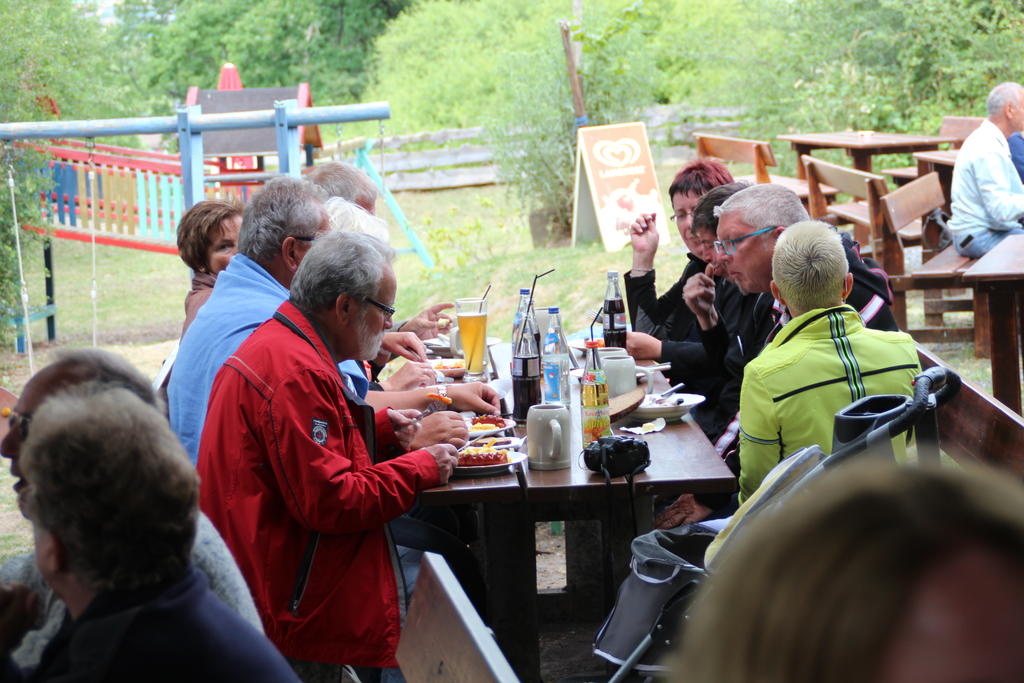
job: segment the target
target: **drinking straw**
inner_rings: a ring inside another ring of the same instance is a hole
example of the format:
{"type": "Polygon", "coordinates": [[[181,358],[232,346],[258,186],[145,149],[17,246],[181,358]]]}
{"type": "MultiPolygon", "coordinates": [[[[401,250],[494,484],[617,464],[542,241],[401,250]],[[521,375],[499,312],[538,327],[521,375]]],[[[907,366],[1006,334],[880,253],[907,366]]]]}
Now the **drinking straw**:
{"type": "Polygon", "coordinates": [[[593,341],[594,337],[593,327],[596,322],[603,312],[603,306],[598,309],[590,326],[590,340],[593,341]]]}
{"type": "Polygon", "coordinates": [[[482,312],[482,306],[486,299],[488,294],[491,289],[491,283],[489,283],[482,296],[480,304],[478,306],[478,312],[482,312]]]}
{"type": "MultiPolygon", "coordinates": [[[[528,301],[528,305],[526,314],[527,316],[533,305],[534,292],[537,281],[542,277],[555,271],[555,269],[553,268],[538,275],[535,275],[530,289],[530,297],[528,301]]],[[[526,326],[524,325],[520,327],[520,336],[513,346],[513,354],[514,354],[523,336],[523,332],[526,326]]]]}

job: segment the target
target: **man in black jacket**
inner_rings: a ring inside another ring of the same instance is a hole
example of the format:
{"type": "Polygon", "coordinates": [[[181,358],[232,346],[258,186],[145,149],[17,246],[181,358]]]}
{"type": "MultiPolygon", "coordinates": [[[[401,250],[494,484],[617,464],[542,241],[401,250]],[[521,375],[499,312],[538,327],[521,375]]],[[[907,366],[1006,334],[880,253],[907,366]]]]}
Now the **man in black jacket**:
{"type": "MultiPolygon", "coordinates": [[[[738,314],[722,316],[715,280],[708,274],[698,274],[689,279],[684,289],[684,296],[700,327],[709,369],[724,379],[716,400],[708,401],[694,408],[694,419],[737,474],[740,466],[727,455],[734,451],[738,438],[740,389],[746,364],[760,353],[764,346],[789,319],[788,311],[770,293],[771,263],[775,242],[786,226],[809,219],[807,213],[796,194],[783,186],[758,184],[735,193],[719,207],[718,238],[714,243],[714,263],[741,292],[738,314]]],[[[898,330],[889,307],[892,297],[887,275],[875,262],[861,258],[858,245],[845,235],[842,239],[854,285],[846,303],[857,310],[868,327],[883,330],[898,330]]],[[[698,520],[728,501],[708,497],[699,500],[700,508],[671,511],[659,518],[658,524],[662,529],[698,520]]]]}

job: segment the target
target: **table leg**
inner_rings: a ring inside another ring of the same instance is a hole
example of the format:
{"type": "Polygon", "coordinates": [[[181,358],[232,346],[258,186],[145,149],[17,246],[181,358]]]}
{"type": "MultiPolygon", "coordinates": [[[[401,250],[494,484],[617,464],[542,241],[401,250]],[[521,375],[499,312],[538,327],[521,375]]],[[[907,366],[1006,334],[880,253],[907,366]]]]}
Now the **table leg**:
{"type": "Polygon", "coordinates": [[[814,148],[810,146],[796,143],[790,143],[796,154],[797,160],[797,178],[804,180],[806,180],[806,169],[803,164],[802,159],[802,155],[810,155],[814,148]]]}
{"type": "Polygon", "coordinates": [[[540,681],[540,669],[538,618],[536,596],[536,548],[534,523],[524,503],[489,503],[484,505],[483,513],[486,538],[487,601],[490,626],[494,631],[497,642],[513,668],[522,681],[540,681]]]}
{"type": "Polygon", "coordinates": [[[849,153],[853,160],[853,167],[857,170],[868,172],[872,172],[872,155],[868,151],[851,149],[849,153]]]}
{"type": "Polygon", "coordinates": [[[1018,313],[1015,307],[1015,293],[1011,290],[999,288],[988,290],[990,338],[992,342],[991,347],[991,361],[993,396],[1017,413],[1021,414],[1020,371],[1020,354],[1018,334],[1018,313]]]}

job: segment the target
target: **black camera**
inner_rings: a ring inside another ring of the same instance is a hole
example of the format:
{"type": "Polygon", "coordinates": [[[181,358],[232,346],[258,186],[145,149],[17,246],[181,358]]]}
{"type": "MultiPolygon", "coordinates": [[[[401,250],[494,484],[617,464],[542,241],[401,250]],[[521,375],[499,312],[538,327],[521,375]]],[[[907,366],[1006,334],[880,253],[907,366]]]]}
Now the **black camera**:
{"type": "Polygon", "coordinates": [[[583,452],[584,463],[588,469],[603,474],[608,478],[637,474],[645,470],[650,464],[649,448],[646,442],[638,438],[619,436],[603,436],[587,445],[583,452]]]}

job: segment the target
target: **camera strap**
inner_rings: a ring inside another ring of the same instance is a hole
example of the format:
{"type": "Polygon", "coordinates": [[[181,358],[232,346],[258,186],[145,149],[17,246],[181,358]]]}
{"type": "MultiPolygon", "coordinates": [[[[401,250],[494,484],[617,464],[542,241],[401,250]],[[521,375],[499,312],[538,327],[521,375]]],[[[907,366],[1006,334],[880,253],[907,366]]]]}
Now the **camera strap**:
{"type": "MultiPolygon", "coordinates": [[[[612,537],[611,528],[615,511],[614,491],[612,485],[612,478],[608,469],[608,453],[610,448],[602,445],[601,454],[601,473],[604,477],[607,501],[607,517],[606,522],[602,524],[602,541],[604,548],[604,554],[603,582],[605,593],[605,605],[614,604],[614,577],[611,548],[612,537]]],[[[635,475],[646,468],[645,464],[639,466],[631,472],[626,473],[623,477],[627,487],[632,528],[634,538],[639,536],[635,504],[634,479],[635,475]]]]}

